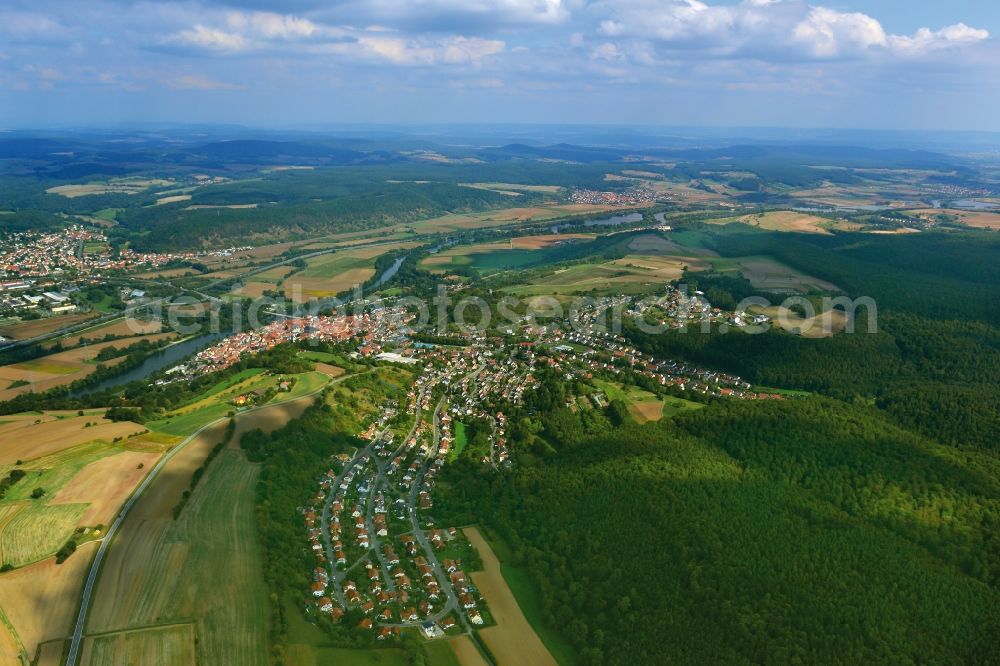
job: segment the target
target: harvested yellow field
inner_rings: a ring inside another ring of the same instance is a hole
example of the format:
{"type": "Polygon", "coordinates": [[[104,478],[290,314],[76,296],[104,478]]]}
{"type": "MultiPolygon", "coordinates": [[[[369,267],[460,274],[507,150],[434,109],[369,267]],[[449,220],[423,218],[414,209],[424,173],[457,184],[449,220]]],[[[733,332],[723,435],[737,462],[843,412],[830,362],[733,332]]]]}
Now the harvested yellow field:
{"type": "Polygon", "coordinates": [[[192,198],[191,195],[181,194],[183,195],[177,195],[162,197],[157,199],[155,203],[157,206],[186,201],[190,200],[192,198]]]}
{"type": "Polygon", "coordinates": [[[121,632],[87,639],[81,654],[81,662],[90,666],[130,666],[134,664],[157,664],[157,666],[186,666],[197,663],[195,644],[195,629],[193,624],[177,624],[167,626],[121,632]]]}
{"type": "Polygon", "coordinates": [[[751,312],[764,314],[770,317],[773,323],[780,326],[786,330],[808,338],[823,338],[830,337],[845,330],[847,322],[847,316],[844,311],[836,309],[821,313],[809,318],[804,318],[788,309],[780,306],[772,306],[765,308],[750,308],[751,312]]]}
{"type": "Polygon", "coordinates": [[[255,274],[253,275],[252,279],[264,281],[274,281],[282,279],[296,270],[290,266],[277,266],[255,274]]]}
{"type": "Polygon", "coordinates": [[[40,643],[70,636],[78,607],[80,591],[96,547],[97,542],[87,542],[79,546],[76,552],[61,565],[56,565],[53,557],[0,575],[0,606],[28,654],[34,656],[40,643]]]}
{"type": "Polygon", "coordinates": [[[1000,230],[1000,211],[976,211],[956,209],[919,209],[906,212],[918,215],[926,219],[933,219],[936,215],[945,214],[955,217],[964,225],[976,228],[996,230],[1000,230]]]}
{"type": "MultiPolygon", "coordinates": [[[[28,392],[42,392],[55,387],[69,385],[97,370],[96,364],[58,360],[50,356],[16,365],[0,367],[0,382],[28,382],[20,386],[13,386],[9,383],[0,392],[0,400],[8,400],[20,394],[28,392]]],[[[126,357],[122,356],[103,362],[108,366],[112,366],[123,361],[126,357]]]]}
{"type": "Polygon", "coordinates": [[[345,372],[344,368],[320,362],[318,362],[314,365],[316,370],[325,374],[332,378],[338,377],[344,374],[345,372]]]}
{"type": "Polygon", "coordinates": [[[659,420],[663,414],[663,402],[657,399],[649,401],[637,401],[632,403],[629,407],[629,411],[636,419],[640,423],[644,423],[651,421],[659,420]]]}
{"type": "Polygon", "coordinates": [[[102,458],[83,467],[50,501],[50,505],[85,503],[89,505],[80,518],[80,524],[90,526],[110,523],[123,503],[159,459],[161,454],[152,452],[127,451],[102,458]]]}
{"type": "Polygon", "coordinates": [[[143,426],[130,422],[110,422],[94,416],[87,416],[58,419],[41,415],[34,418],[42,422],[36,423],[30,419],[19,419],[6,423],[0,424],[0,465],[12,465],[18,460],[30,460],[55,453],[89,441],[98,440],[112,441],[116,437],[126,437],[130,434],[146,430],[143,426]],[[87,422],[94,424],[90,427],[85,426],[87,422]]]}
{"type": "Polygon", "coordinates": [[[245,297],[257,299],[263,297],[266,291],[273,291],[277,289],[276,285],[270,282],[250,281],[240,287],[233,290],[234,294],[245,297]]]}
{"type": "Polygon", "coordinates": [[[44,359],[65,363],[79,364],[96,359],[97,353],[106,348],[112,347],[121,350],[131,345],[144,340],[151,342],[174,339],[178,336],[172,332],[167,332],[119,339],[110,341],[84,345],[44,357],[44,359]]]}
{"type": "Polygon", "coordinates": [[[71,184],[53,187],[46,190],[47,193],[60,195],[69,198],[74,198],[91,195],[112,194],[127,194],[132,195],[140,193],[154,186],[165,186],[173,184],[173,181],[161,179],[130,179],[113,179],[105,183],[71,184]]]}
{"type": "Polygon", "coordinates": [[[498,625],[480,630],[480,635],[500,664],[530,664],[534,666],[556,666],[556,661],[527,621],[514,596],[502,576],[499,562],[489,545],[475,526],[462,529],[473,547],[479,551],[485,570],[469,574],[476,586],[488,602],[490,611],[498,625]]]}
{"type": "Polygon", "coordinates": [[[466,635],[462,635],[448,641],[449,645],[455,654],[461,666],[487,666],[487,663],[471,639],[466,635]]]}
{"type": "Polygon", "coordinates": [[[285,294],[295,302],[302,302],[314,298],[325,298],[352,289],[363,284],[375,275],[375,268],[354,268],[345,271],[331,278],[316,278],[294,277],[285,282],[285,294]]]}
{"type": "Polygon", "coordinates": [[[746,224],[768,230],[792,232],[828,234],[832,233],[826,227],[831,221],[821,217],[804,213],[792,211],[772,211],[760,214],[753,214],[744,216],[739,220],[746,224]]]}
{"type": "Polygon", "coordinates": [[[559,192],[564,188],[554,185],[530,185],[495,182],[493,183],[462,183],[461,186],[481,189],[503,191],[552,193],[554,194],[559,192]]]}
{"type": "Polygon", "coordinates": [[[85,313],[81,314],[67,314],[20,322],[0,329],[0,335],[19,340],[27,339],[46,334],[96,317],[99,313],[85,313]]]}
{"type": "MultiPolygon", "coordinates": [[[[0,663],[7,664],[19,664],[24,663],[21,656],[26,656],[22,651],[17,640],[4,623],[0,622],[0,663]]],[[[54,666],[60,666],[57,661],[54,666]]]]}
{"type": "Polygon", "coordinates": [[[85,340],[90,341],[101,340],[105,335],[124,336],[145,336],[162,332],[162,321],[142,321],[137,319],[129,318],[115,321],[61,338],[59,342],[66,348],[78,345],[85,340]]]}

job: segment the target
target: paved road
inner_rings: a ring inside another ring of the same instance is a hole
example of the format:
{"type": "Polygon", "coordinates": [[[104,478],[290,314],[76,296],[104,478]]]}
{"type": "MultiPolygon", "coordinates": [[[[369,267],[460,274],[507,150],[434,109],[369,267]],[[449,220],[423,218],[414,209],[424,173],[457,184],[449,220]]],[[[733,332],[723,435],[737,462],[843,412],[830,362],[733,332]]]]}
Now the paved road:
{"type": "MultiPolygon", "coordinates": [[[[222,417],[203,426],[165,454],[150,471],[124,504],[102,540],[90,568],[85,584],[65,666],[76,666],[80,648],[82,644],[86,619],[91,599],[101,566],[115,535],[131,509],[169,461],[204,431],[220,423],[227,421],[230,417],[222,417]]],[[[274,408],[292,402],[309,398],[323,390],[324,386],[311,393],[293,399],[249,409],[241,413],[238,417],[260,410],[274,408]]],[[[339,378],[328,383],[332,383],[344,378],[339,378]]]]}

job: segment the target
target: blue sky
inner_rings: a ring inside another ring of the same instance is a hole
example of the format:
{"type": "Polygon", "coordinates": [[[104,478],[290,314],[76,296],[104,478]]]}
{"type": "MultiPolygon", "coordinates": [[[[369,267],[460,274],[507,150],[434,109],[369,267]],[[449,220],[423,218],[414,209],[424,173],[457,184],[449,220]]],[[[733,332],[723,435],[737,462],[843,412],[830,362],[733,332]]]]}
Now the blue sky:
{"type": "Polygon", "coordinates": [[[831,0],[814,4],[792,0],[226,0],[187,2],[98,0],[6,0],[0,7],[0,127],[152,121],[237,123],[268,126],[334,123],[585,123],[1000,130],[1000,3],[977,0],[831,0]]]}

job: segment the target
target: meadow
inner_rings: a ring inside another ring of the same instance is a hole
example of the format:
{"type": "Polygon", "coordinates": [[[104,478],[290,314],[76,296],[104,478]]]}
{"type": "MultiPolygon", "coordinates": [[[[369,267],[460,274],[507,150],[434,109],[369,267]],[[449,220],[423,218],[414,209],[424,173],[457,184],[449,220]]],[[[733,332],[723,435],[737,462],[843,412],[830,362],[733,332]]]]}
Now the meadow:
{"type": "Polygon", "coordinates": [[[622,400],[628,407],[629,413],[637,422],[642,423],[659,420],[665,416],[671,416],[702,408],[702,404],[671,396],[661,397],[651,392],[641,388],[603,380],[592,380],[595,387],[604,392],[608,400],[622,400]]]}

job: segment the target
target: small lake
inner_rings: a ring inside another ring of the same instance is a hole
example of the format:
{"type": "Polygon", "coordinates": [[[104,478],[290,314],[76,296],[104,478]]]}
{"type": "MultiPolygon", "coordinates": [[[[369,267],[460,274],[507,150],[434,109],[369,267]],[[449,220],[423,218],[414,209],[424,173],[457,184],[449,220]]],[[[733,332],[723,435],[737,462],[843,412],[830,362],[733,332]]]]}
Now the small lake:
{"type": "MultiPolygon", "coordinates": [[[[586,227],[601,226],[612,226],[624,224],[633,224],[642,221],[643,215],[637,212],[619,215],[606,218],[594,219],[584,221],[582,226],[586,227]]],[[[565,223],[560,225],[555,225],[550,228],[555,233],[559,233],[562,229],[573,226],[579,226],[573,223],[565,223]]]]}
{"type": "MultiPolygon", "coordinates": [[[[969,210],[995,210],[1000,208],[1000,205],[989,202],[980,201],[972,199],[959,199],[946,202],[953,208],[969,210]]],[[[935,208],[942,208],[942,200],[935,200],[932,203],[935,208]]]]}

